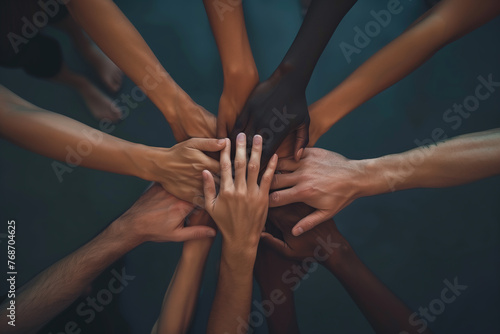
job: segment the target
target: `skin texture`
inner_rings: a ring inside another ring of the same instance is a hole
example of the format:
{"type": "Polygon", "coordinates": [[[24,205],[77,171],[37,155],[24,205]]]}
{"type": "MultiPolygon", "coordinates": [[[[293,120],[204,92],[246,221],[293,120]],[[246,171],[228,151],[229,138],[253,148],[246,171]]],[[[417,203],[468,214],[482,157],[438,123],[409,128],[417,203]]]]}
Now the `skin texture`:
{"type": "Polygon", "coordinates": [[[219,52],[222,65],[224,80],[224,85],[219,104],[219,109],[217,117],[217,138],[226,138],[231,131],[239,114],[251,92],[257,84],[259,79],[257,70],[248,39],[244,18],[242,5],[242,1],[224,0],[215,1],[213,0],[203,0],[205,8],[219,52]]]}
{"type": "MultiPolygon", "coordinates": [[[[182,255],[166,292],[159,318],[151,333],[153,334],[182,333],[186,333],[189,329],[196,307],[196,302],[199,295],[200,287],[207,258],[213,242],[213,238],[204,238],[206,239],[191,240],[185,241],[183,245],[182,255]]],[[[186,220],[188,226],[204,226],[207,222],[206,217],[210,218],[206,211],[202,210],[197,210],[189,215],[186,220]]],[[[209,227],[216,227],[211,218],[209,222],[209,227]]]]}
{"type": "MultiPolygon", "coordinates": [[[[154,184],[151,188],[144,193],[134,205],[96,237],[74,252],[54,264],[39,274],[19,289],[16,298],[16,316],[25,320],[16,323],[15,327],[8,325],[6,321],[0,322],[0,330],[4,333],[33,333],[67,307],[82,294],[88,285],[106,268],[125,254],[139,245],[147,241],[162,242],[181,241],[211,237],[215,236],[215,230],[206,226],[198,226],[184,227],[183,221],[185,217],[192,209],[192,205],[180,200],[169,194],[158,184],[154,184]]],[[[7,303],[1,306],[0,316],[6,317],[7,303]]]]}
{"type": "Polygon", "coordinates": [[[212,174],[207,171],[203,171],[205,199],[205,208],[214,220],[222,235],[222,250],[218,283],[207,329],[208,333],[236,332],[241,322],[247,323],[250,310],[250,302],[252,290],[252,276],[260,235],[266,220],[268,205],[268,195],[270,185],[277,161],[277,155],[272,158],[259,184],[258,181],[260,158],[262,150],[262,140],[261,136],[255,136],[253,140],[252,153],[247,166],[245,134],[238,135],[235,163],[235,176],[233,181],[230,154],[230,143],[228,138],[225,147],[221,154],[221,181],[219,193],[216,193],[215,183],[212,174]]]}
{"type": "Polygon", "coordinates": [[[303,202],[317,209],[317,210],[299,221],[293,229],[293,235],[299,235],[302,231],[307,231],[333,216],[357,198],[412,188],[434,188],[449,187],[468,183],[495,175],[500,174],[500,128],[487,131],[474,133],[456,137],[449,140],[417,148],[406,152],[384,156],[379,158],[362,160],[350,160],[336,153],[317,148],[306,148],[303,159],[298,162],[289,159],[279,161],[278,169],[293,172],[288,174],[275,175],[272,188],[277,189],[288,188],[271,193],[269,206],[274,207],[296,202],[303,202]]]}
{"type": "Polygon", "coordinates": [[[75,20],[87,33],[103,51],[135,84],[139,86],[163,114],[170,125],[176,140],[182,141],[192,137],[215,137],[216,120],[214,116],[196,103],[178,86],[165,70],[139,33],[116,5],[110,0],[72,0],[66,5],[75,20]]]}
{"type": "Polygon", "coordinates": [[[326,96],[313,104],[317,112],[314,118],[311,112],[312,126],[320,131],[320,135],[325,133],[339,120],[347,114],[371,98],[407,76],[425,62],[443,47],[486,23],[500,14],[500,2],[493,0],[486,0],[479,3],[474,0],[443,0],[417,20],[402,34],[367,60],[340,84],[326,96]]]}
{"type": "Polygon", "coordinates": [[[271,157],[289,134],[293,133],[295,138],[294,149],[294,157],[299,160],[302,150],[307,145],[309,138],[308,130],[310,121],[305,94],[305,90],[315,66],[326,45],[339,23],[356,1],[350,0],[331,1],[327,0],[316,0],[311,3],[303,23],[293,43],[281,63],[271,77],[257,86],[250,96],[237,120],[230,137],[233,142],[239,132],[245,132],[248,138],[252,138],[256,133],[264,137],[264,145],[261,166],[265,166],[271,157]]]}
{"type": "Polygon", "coordinates": [[[219,169],[219,162],[207,156],[202,152],[219,152],[225,145],[224,140],[198,138],[194,138],[169,148],[150,147],[129,142],[115,137],[97,130],[64,116],[41,109],[23,100],[8,90],[0,86],[0,136],[24,148],[45,156],[72,164],[121,174],[132,175],[148,180],[159,182],[168,191],[177,197],[190,202],[197,203],[202,193],[202,180],[200,174],[202,170],[207,169],[216,173],[219,169]]]}
{"type": "MultiPolygon", "coordinates": [[[[292,236],[290,223],[286,221],[275,220],[276,224],[283,234],[284,242],[267,233],[263,233],[262,239],[267,245],[283,255],[296,260],[302,259],[311,258],[316,260],[336,276],[355,302],[369,322],[376,333],[392,333],[396,334],[405,331],[409,333],[431,333],[429,329],[419,331],[422,327],[412,327],[408,320],[412,313],[399,298],[398,298],[381,282],[376,277],[362,262],[356,255],[348,242],[339,232],[333,220],[329,220],[298,237],[292,236]],[[324,242],[318,242],[320,237],[324,242]],[[330,246],[324,246],[325,242],[330,246]]],[[[290,210],[290,205],[281,210],[290,210]]]]}

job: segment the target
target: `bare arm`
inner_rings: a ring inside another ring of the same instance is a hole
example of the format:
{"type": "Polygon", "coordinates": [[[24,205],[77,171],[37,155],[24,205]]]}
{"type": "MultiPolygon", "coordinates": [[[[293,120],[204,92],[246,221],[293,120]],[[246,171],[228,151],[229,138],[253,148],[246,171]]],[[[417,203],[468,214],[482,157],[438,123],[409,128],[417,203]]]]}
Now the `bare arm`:
{"type": "Polygon", "coordinates": [[[288,216],[297,208],[290,206],[283,207],[281,216],[286,219],[274,219],[273,221],[283,233],[284,242],[273,237],[265,232],[262,238],[264,242],[282,254],[294,259],[300,259],[311,258],[322,264],[336,276],[372,326],[376,333],[386,334],[391,333],[425,333],[430,334],[429,330],[413,327],[409,321],[410,317],[415,321],[419,320],[403,302],[396,296],[367,268],[357,256],[347,241],[339,232],[333,220],[329,220],[298,237],[294,237],[290,232],[294,222],[288,216]]]}
{"type": "Polygon", "coordinates": [[[166,190],[180,198],[194,203],[202,193],[202,180],[200,174],[200,169],[206,168],[214,172],[219,171],[219,162],[205,155],[203,151],[219,151],[225,143],[214,139],[194,138],[169,148],[151,147],[126,141],[89,127],[79,122],[59,114],[44,110],[25,101],[0,85],[0,136],[22,147],[37,153],[67,163],[65,164],[54,162],[52,166],[59,180],[63,180],[63,175],[77,165],[100,170],[134,176],[147,180],[160,182],[166,190]]]}
{"type": "Polygon", "coordinates": [[[190,97],[179,87],[166,71],[137,30],[114,3],[110,0],[72,0],[66,5],[73,17],[112,61],[116,63],[145,93],[160,110],[168,121],[178,142],[192,137],[215,137],[215,117],[192,101],[190,97]]]}
{"type": "Polygon", "coordinates": [[[438,136],[436,144],[429,140],[430,145],[416,148],[406,152],[384,156],[379,158],[362,160],[350,160],[336,153],[316,148],[306,149],[303,159],[299,162],[288,160],[280,160],[277,168],[293,172],[289,174],[276,175],[272,187],[276,189],[288,188],[271,194],[270,206],[278,206],[301,201],[318,209],[301,220],[292,231],[297,235],[314,227],[337,213],[357,198],[412,188],[429,188],[448,187],[467,183],[495,175],[500,174],[500,128],[487,131],[474,133],[456,137],[443,142],[439,140],[445,139],[444,135],[438,136]]]}
{"type": "MultiPolygon", "coordinates": [[[[169,241],[180,241],[211,236],[215,236],[215,231],[207,226],[184,227],[183,220],[192,208],[191,204],[184,202],[165,192],[159,185],[155,184],[126,212],[95,238],[79,249],[54,264],[31,280],[19,290],[16,299],[16,315],[23,320],[14,327],[9,326],[5,321],[0,322],[1,333],[23,333],[35,331],[71,304],[83,291],[103,270],[129,251],[146,241],[164,242],[169,241]]],[[[0,316],[5,319],[7,305],[0,305],[0,316]]]]}
{"type": "Polygon", "coordinates": [[[328,131],[333,124],[366,101],[402,79],[412,72],[443,47],[484,24],[500,14],[500,2],[493,0],[478,1],[472,0],[443,0],[402,34],[366,61],[331,92],[311,106],[311,121],[314,125],[314,129],[319,129],[320,133],[314,136],[318,137],[328,131]]]}
{"type": "Polygon", "coordinates": [[[215,182],[211,173],[203,171],[205,199],[205,208],[214,220],[221,232],[223,240],[218,283],[207,330],[208,333],[221,333],[239,331],[248,332],[248,317],[250,310],[253,278],[252,274],[255,261],[260,234],[264,226],[267,214],[269,186],[273,175],[277,160],[277,156],[272,157],[259,185],[257,181],[259,172],[260,157],[262,150],[262,137],[254,136],[251,156],[248,165],[248,178],[246,178],[247,167],[246,154],[246,139],[243,133],[238,136],[236,144],[235,171],[235,177],[233,181],[230,156],[230,142],[226,138],[227,144],[221,155],[221,182],[219,194],[216,194],[215,182]]]}
{"type": "Polygon", "coordinates": [[[234,125],[236,119],[249,95],[258,82],[258,74],[252,53],[246,30],[242,3],[241,1],[223,0],[203,0],[205,7],[219,52],[221,60],[224,78],[224,86],[219,105],[219,112],[217,118],[217,138],[225,138],[230,133],[234,125]]]}
{"type": "MultiPolygon", "coordinates": [[[[181,333],[185,333],[189,330],[193,315],[196,308],[196,304],[199,293],[206,261],[214,239],[202,239],[200,240],[192,240],[184,242],[181,257],[166,292],[159,318],[153,330],[154,334],[181,333]]],[[[197,211],[188,218],[189,222],[189,226],[195,226],[206,223],[205,216],[209,215],[204,211],[197,211]]]]}

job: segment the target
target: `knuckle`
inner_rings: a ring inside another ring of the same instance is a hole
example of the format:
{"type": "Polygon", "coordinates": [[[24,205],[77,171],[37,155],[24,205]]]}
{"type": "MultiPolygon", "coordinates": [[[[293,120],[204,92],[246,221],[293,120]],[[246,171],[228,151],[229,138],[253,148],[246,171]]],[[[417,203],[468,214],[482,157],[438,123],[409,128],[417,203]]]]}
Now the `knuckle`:
{"type": "Polygon", "coordinates": [[[240,169],[245,167],[245,162],[242,160],[238,159],[234,161],[235,169],[240,169]]]}
{"type": "Polygon", "coordinates": [[[258,169],[258,165],[254,162],[250,162],[248,165],[248,170],[251,171],[257,171],[258,169]]]}
{"type": "Polygon", "coordinates": [[[224,161],[226,162],[221,162],[220,165],[221,170],[226,171],[231,169],[231,164],[232,163],[224,161]]]}

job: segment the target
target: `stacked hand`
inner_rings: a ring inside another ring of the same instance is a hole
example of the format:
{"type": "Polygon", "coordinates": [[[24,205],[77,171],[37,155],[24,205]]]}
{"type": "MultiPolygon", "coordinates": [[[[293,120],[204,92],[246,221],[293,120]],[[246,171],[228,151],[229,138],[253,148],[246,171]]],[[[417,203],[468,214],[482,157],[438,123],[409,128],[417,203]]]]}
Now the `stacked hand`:
{"type": "Polygon", "coordinates": [[[230,137],[234,143],[237,133],[244,132],[249,139],[258,134],[264,138],[261,166],[265,166],[272,156],[277,150],[288,135],[293,133],[296,139],[294,145],[294,155],[297,160],[301,157],[302,149],[308,144],[308,139],[309,115],[304,91],[294,88],[286,76],[285,70],[279,68],[269,79],[259,84],[254,90],[248,99],[241,113],[237,119],[233,130],[230,137]]]}

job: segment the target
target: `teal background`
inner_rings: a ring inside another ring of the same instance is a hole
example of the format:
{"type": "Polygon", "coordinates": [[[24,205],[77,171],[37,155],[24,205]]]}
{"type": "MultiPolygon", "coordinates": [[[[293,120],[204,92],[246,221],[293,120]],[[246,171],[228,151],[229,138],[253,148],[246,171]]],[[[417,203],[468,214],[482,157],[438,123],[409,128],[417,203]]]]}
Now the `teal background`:
{"type": "MultiPolygon", "coordinates": [[[[383,282],[412,308],[425,307],[442,292],[443,280],[457,278],[469,288],[429,325],[436,333],[498,333],[500,308],[500,177],[494,177],[471,184],[447,189],[418,189],[359,199],[335,216],[339,228],[365,263],[383,282]]],[[[442,50],[412,74],[366,103],[340,121],[319,141],[318,146],[337,152],[354,159],[370,158],[415,148],[414,140],[428,138],[434,128],[442,128],[448,137],[500,126],[500,91],[495,92],[455,131],[442,118],[444,111],[474,92],[478,77],[492,74],[495,81],[500,81],[500,47],[498,41],[500,22],[498,18],[442,50]]],[[[51,167],[52,160],[29,152],[2,140],[0,144],[0,233],[5,233],[8,219],[17,220],[18,283],[22,284],[42,270],[88,241],[135,201],[147,185],[143,180],[78,167],[60,183],[51,167]]],[[[223,83],[219,57],[201,1],[116,0],[116,2],[140,32],[172,77],[197,102],[216,114],[223,83]]],[[[165,290],[174,271],[182,244],[148,244],[139,247],[125,256],[122,263],[128,273],[137,276],[112,305],[123,314],[116,321],[128,326],[131,333],[148,333],[158,315],[165,290]]],[[[403,12],[392,17],[391,23],[348,63],[338,47],[341,42],[353,44],[353,26],[363,26],[372,19],[370,11],[386,8],[387,1],[360,0],[342,22],[320,59],[307,90],[308,103],[312,103],[331,90],[365,60],[398,35],[427,8],[424,1],[402,0],[403,12]]],[[[321,268],[304,281],[296,293],[298,319],[302,333],[372,333],[371,328],[336,278],[321,268]]],[[[261,79],[267,78],[279,63],[293,40],[302,20],[298,0],[255,0],[244,2],[248,32],[261,79]]],[[[21,70],[10,70],[1,68],[0,83],[25,99],[41,107],[66,115],[91,126],[97,127],[77,93],[68,88],[29,77],[21,70]]],[[[151,102],[146,99],[111,134],[130,141],[159,146],[170,146],[175,143],[167,123],[151,102]]],[[[201,334],[209,312],[215,287],[220,239],[210,254],[193,331],[201,334]]],[[[50,30],[61,41],[68,64],[77,71],[92,73],[73,49],[67,35],[50,30]]],[[[135,85],[127,78],[121,91],[128,94],[135,85]]],[[[2,258],[6,252],[6,240],[0,237],[2,258]]],[[[267,333],[265,325],[254,332],[267,333]]],[[[3,278],[0,293],[7,291],[3,278]]],[[[70,318],[81,324],[82,318],[70,318]]]]}

